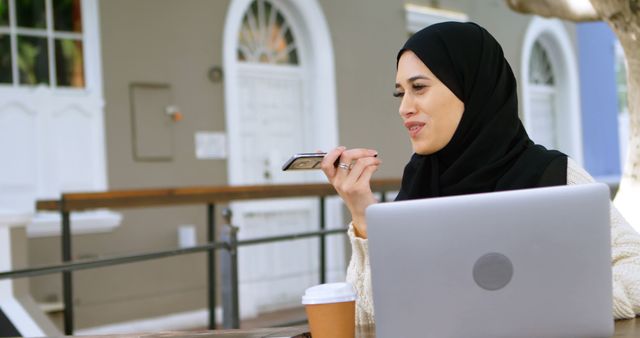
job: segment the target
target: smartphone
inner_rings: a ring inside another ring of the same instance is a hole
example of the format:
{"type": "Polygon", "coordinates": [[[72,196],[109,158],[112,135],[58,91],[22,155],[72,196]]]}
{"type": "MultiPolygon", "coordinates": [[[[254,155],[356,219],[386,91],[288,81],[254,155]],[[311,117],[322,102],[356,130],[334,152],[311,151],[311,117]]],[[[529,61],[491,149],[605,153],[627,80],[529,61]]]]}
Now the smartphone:
{"type": "Polygon", "coordinates": [[[286,161],[282,167],[282,171],[293,170],[299,170],[320,169],[322,160],[327,153],[321,152],[319,153],[298,153],[294,155],[286,161]]]}

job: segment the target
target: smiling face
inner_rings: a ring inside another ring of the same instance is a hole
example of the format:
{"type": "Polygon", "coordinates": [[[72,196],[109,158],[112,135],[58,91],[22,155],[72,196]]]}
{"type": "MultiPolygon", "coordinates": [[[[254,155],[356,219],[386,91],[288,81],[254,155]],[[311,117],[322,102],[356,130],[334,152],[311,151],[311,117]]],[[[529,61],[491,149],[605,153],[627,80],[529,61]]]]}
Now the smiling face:
{"type": "Polygon", "coordinates": [[[461,119],[464,109],[464,103],[453,94],[428,68],[412,51],[408,50],[401,55],[398,64],[394,96],[401,98],[399,110],[400,115],[409,134],[414,152],[421,155],[433,154],[446,146],[452,138],[461,119]]]}

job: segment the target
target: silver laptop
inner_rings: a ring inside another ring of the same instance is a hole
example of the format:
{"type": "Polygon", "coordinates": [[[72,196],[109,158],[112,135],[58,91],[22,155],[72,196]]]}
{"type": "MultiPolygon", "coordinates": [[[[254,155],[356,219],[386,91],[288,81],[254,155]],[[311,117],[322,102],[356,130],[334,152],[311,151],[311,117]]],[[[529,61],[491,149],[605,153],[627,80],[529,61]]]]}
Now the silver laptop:
{"type": "Polygon", "coordinates": [[[377,338],[406,337],[468,338],[473,337],[555,337],[611,337],[613,333],[611,259],[609,205],[609,188],[603,184],[589,184],[480,194],[377,204],[369,207],[366,212],[377,338]]]}

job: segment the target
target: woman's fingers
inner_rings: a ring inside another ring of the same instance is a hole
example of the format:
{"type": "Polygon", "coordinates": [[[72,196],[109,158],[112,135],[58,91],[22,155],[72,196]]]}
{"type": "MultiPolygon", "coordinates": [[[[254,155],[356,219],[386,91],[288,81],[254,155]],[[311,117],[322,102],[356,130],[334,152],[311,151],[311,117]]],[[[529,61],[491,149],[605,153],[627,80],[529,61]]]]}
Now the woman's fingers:
{"type": "Polygon", "coordinates": [[[366,237],[366,230],[365,211],[368,206],[378,201],[371,191],[370,181],[373,174],[378,168],[380,162],[377,164],[372,164],[365,166],[360,175],[355,183],[351,184],[347,191],[343,193],[344,199],[351,213],[354,224],[358,224],[358,231],[362,236],[366,237]]]}
{"type": "Polygon", "coordinates": [[[358,148],[346,150],[341,154],[340,159],[341,162],[349,164],[352,162],[364,157],[373,157],[377,155],[377,151],[370,149],[358,148]]]}
{"type": "Polygon", "coordinates": [[[378,170],[381,161],[379,161],[378,164],[370,165],[365,168],[360,176],[359,182],[364,183],[362,182],[366,182],[368,186],[374,172],[378,170]]]}
{"type": "Polygon", "coordinates": [[[333,183],[333,179],[336,174],[336,167],[334,167],[334,164],[345,150],[345,147],[340,146],[332,150],[326,154],[321,164],[321,168],[331,183],[333,183]]]}
{"type": "Polygon", "coordinates": [[[360,178],[356,184],[360,193],[365,193],[369,196],[371,203],[375,203],[379,201],[374,197],[372,192],[370,183],[373,173],[377,171],[379,167],[379,164],[375,165],[371,165],[366,167],[360,177],[360,178]]]}
{"type": "Polygon", "coordinates": [[[362,158],[377,156],[377,152],[375,150],[358,148],[354,149],[345,150],[340,156],[340,163],[338,169],[336,173],[336,178],[343,182],[353,169],[353,163],[362,158]]]}
{"type": "Polygon", "coordinates": [[[326,176],[352,212],[358,212],[362,211],[362,205],[366,205],[371,203],[373,199],[371,195],[370,180],[372,174],[381,162],[377,157],[377,151],[368,149],[347,149],[343,147],[339,147],[327,153],[321,164],[321,167],[326,176]],[[334,165],[338,162],[338,168],[334,165]],[[372,166],[376,168],[366,169],[372,166]]]}
{"type": "Polygon", "coordinates": [[[346,178],[343,183],[345,185],[355,185],[363,179],[362,175],[366,169],[370,166],[377,166],[381,164],[381,160],[375,157],[363,157],[354,162],[351,170],[346,178]]]}

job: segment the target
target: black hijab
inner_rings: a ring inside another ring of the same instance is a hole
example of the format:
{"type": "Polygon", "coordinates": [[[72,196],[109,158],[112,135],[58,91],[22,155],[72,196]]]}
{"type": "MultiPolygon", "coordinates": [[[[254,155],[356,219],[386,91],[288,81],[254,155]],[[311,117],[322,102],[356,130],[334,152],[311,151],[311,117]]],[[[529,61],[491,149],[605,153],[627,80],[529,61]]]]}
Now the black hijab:
{"type": "Polygon", "coordinates": [[[430,155],[414,154],[404,170],[401,189],[396,200],[412,199],[497,191],[566,184],[567,157],[563,153],[548,150],[542,146],[534,144],[529,138],[518,116],[516,80],[499,44],[485,29],[473,23],[446,22],[429,26],[413,35],[398,53],[397,62],[404,51],[412,50],[433,73],[441,81],[464,103],[464,111],[460,122],[450,142],[442,150],[430,155]]]}

